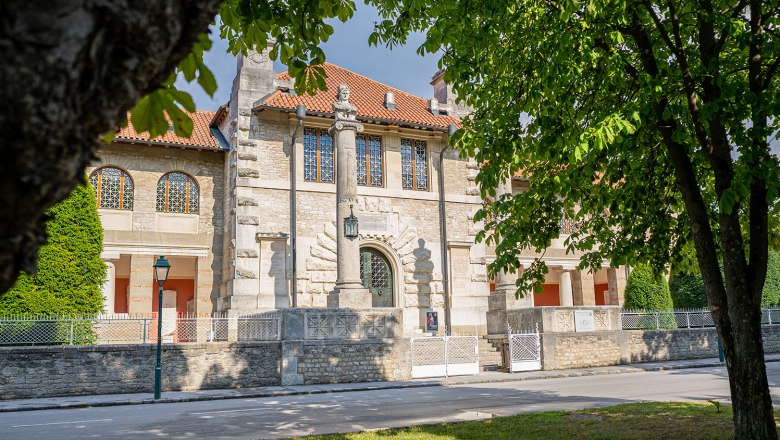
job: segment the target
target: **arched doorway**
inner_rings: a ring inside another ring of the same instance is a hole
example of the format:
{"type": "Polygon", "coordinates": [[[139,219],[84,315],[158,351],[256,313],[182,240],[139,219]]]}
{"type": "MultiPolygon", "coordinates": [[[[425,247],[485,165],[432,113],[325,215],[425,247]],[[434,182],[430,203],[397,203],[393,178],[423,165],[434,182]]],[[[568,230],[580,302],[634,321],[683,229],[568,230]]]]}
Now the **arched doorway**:
{"type": "Polygon", "coordinates": [[[370,290],[372,297],[372,307],[394,307],[393,294],[393,275],[391,266],[385,256],[376,249],[365,247],[361,248],[360,269],[361,279],[365,288],[370,290]]]}

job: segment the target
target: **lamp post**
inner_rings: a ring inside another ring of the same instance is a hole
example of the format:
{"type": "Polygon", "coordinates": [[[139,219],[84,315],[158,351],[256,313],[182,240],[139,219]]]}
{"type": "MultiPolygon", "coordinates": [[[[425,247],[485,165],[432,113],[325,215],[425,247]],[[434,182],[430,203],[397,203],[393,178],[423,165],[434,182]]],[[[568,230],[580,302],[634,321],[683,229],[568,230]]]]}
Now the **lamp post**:
{"type": "Polygon", "coordinates": [[[159,290],[158,297],[157,349],[156,354],[155,379],[154,392],[154,399],[158,401],[161,397],[161,361],[162,339],[162,314],[163,288],[164,284],[167,280],[170,268],[170,263],[166,260],[164,256],[160,256],[153,266],[154,270],[155,278],[157,282],[159,290]]]}

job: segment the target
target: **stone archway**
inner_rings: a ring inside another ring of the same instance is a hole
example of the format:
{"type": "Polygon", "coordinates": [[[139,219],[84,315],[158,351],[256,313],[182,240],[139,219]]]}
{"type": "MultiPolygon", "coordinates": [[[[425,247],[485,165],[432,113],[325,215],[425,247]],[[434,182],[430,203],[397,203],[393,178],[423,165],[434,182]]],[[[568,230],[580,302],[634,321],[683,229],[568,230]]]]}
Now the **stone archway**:
{"type": "Polygon", "coordinates": [[[371,247],[360,247],[360,276],[364,287],[368,289],[371,293],[372,299],[372,307],[395,307],[394,288],[394,272],[389,260],[382,252],[375,248],[371,247]]]}

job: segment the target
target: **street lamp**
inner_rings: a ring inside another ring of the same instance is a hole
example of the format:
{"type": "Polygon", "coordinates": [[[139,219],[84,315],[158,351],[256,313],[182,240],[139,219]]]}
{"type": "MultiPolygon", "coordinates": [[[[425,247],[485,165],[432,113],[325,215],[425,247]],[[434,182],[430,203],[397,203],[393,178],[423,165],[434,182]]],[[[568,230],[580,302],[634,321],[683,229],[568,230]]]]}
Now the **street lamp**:
{"type": "Polygon", "coordinates": [[[345,237],[352,239],[358,237],[359,232],[358,225],[358,218],[354,216],[352,209],[353,205],[350,205],[350,216],[344,218],[344,233],[345,237]]]}
{"type": "Polygon", "coordinates": [[[153,266],[155,278],[157,282],[159,290],[158,299],[158,318],[157,347],[155,373],[154,399],[158,401],[161,397],[161,361],[162,339],[162,314],[163,288],[164,284],[167,280],[170,268],[170,263],[166,260],[164,256],[160,256],[153,266]]]}

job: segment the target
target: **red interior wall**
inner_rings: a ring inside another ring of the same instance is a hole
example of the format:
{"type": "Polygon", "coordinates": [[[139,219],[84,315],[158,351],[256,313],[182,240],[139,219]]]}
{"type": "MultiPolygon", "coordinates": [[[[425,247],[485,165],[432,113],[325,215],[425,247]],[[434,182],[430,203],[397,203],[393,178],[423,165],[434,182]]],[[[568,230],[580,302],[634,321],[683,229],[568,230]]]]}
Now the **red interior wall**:
{"type": "Polygon", "coordinates": [[[605,295],[608,288],[608,283],[601,284],[594,284],[595,296],[595,301],[596,305],[606,305],[606,300],[605,295]]]}
{"type": "Polygon", "coordinates": [[[542,284],[543,289],[542,293],[538,293],[534,295],[534,306],[560,306],[559,288],[558,284],[542,284]]]}
{"type": "MultiPolygon", "coordinates": [[[[175,290],[177,293],[177,302],[176,307],[177,313],[183,314],[187,312],[187,302],[194,298],[194,279],[170,279],[165,282],[164,290],[175,290]]],[[[152,309],[155,314],[158,309],[158,297],[159,293],[156,282],[155,280],[152,298],[152,309]]]]}
{"type": "Polygon", "coordinates": [[[114,310],[107,310],[106,313],[128,313],[127,290],[129,282],[129,278],[115,278],[115,289],[114,310]]]}

